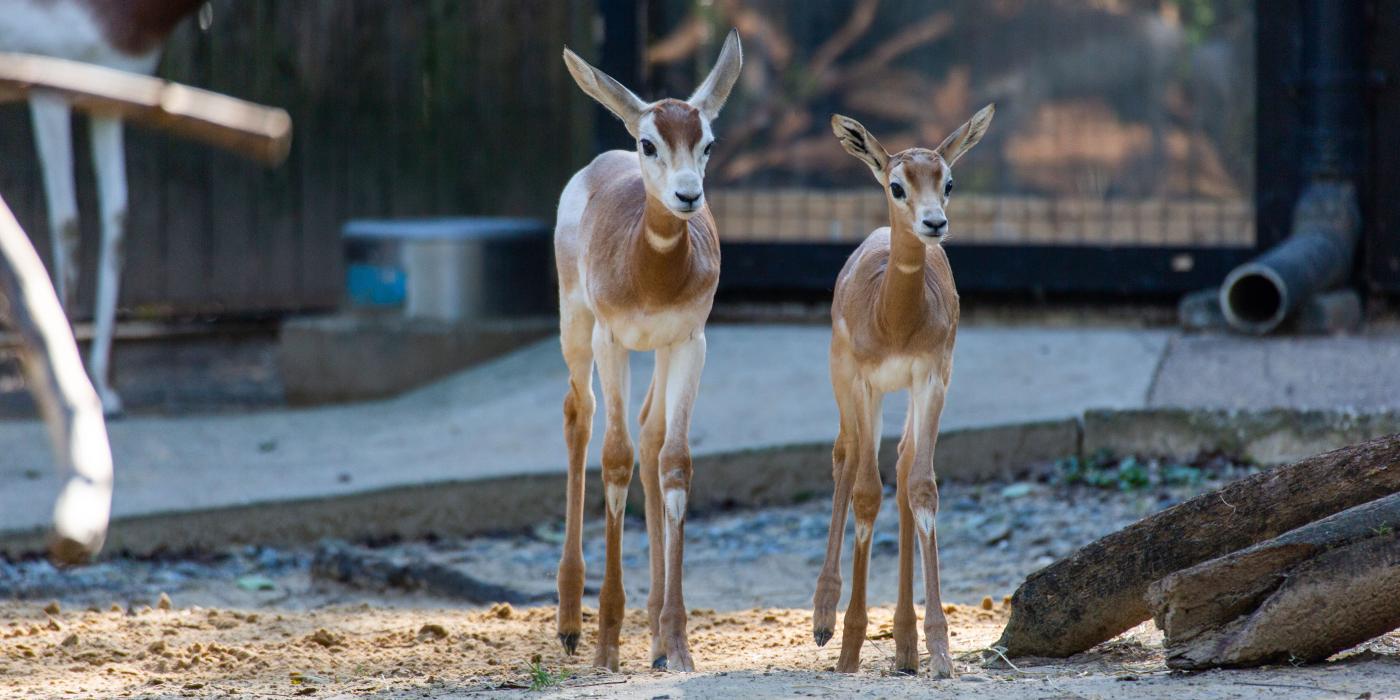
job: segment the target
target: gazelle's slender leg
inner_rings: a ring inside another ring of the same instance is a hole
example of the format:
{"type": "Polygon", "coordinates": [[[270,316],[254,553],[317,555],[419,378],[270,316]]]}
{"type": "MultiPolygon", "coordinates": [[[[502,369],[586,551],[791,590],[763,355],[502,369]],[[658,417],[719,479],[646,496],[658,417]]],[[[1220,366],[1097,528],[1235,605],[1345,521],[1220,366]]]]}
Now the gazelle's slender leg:
{"type": "Polygon", "coordinates": [[[105,538],[110,510],[113,477],[112,458],[99,400],[84,370],[71,331],[39,256],[5,204],[0,199],[0,304],[23,342],[21,357],[26,376],[48,428],[55,453],[55,462],[65,483],[54,510],[55,536],[50,552],[61,563],[77,563],[100,550],[105,538]]]}
{"type": "Polygon", "coordinates": [[[855,538],[853,555],[852,590],[844,621],[842,647],[836,670],[840,672],[853,673],[859,670],[860,651],[864,642],[868,624],[866,592],[870,551],[874,523],[880,507],[882,492],[877,460],[881,429],[879,394],[864,384],[856,389],[862,413],[858,415],[856,446],[857,452],[852,456],[856,473],[851,495],[852,509],[855,520],[855,538]]]}
{"type": "Polygon", "coordinates": [[[37,91],[31,94],[29,102],[37,151],[41,165],[47,206],[53,256],[53,272],[58,299],[65,310],[70,309],[76,294],[79,260],[77,250],[79,241],[78,208],[75,187],[70,105],[58,97],[37,91]]]}
{"type": "Polygon", "coordinates": [[[109,365],[120,282],[128,202],[122,123],[116,119],[94,116],[91,120],[91,141],[102,216],[102,241],[97,279],[94,338],[90,350],[89,369],[106,414],[115,415],[122,413],[120,397],[109,385],[109,365]]]}
{"type": "Polygon", "coordinates": [[[651,660],[653,665],[665,663],[665,651],[659,620],[664,598],[666,576],[664,555],[665,517],[659,467],[660,452],[665,441],[666,425],[665,396],[670,354],[668,347],[656,350],[654,374],[640,414],[640,469],[645,499],[645,509],[651,578],[647,604],[651,641],[651,660]]]}
{"type": "Polygon", "coordinates": [[[908,476],[916,454],[917,435],[914,426],[918,424],[916,403],[911,395],[904,428],[898,449],[897,476],[897,499],[899,518],[898,591],[894,618],[895,672],[916,675],[919,669],[917,620],[913,600],[913,562],[915,547],[913,520],[908,497],[908,476]]]}
{"type": "Polygon", "coordinates": [[[688,434],[692,412],[705,359],[706,340],[702,330],[690,339],[673,345],[670,352],[665,395],[666,435],[659,457],[659,470],[665,514],[665,592],[659,621],[665,665],[672,670],[689,672],[695,669],[686,633],[687,616],[683,594],[684,524],[692,472],[692,464],[688,441],[688,434]]]}
{"type": "Polygon", "coordinates": [[[833,636],[837,607],[841,593],[840,559],[852,490],[856,475],[856,422],[859,412],[854,391],[854,375],[848,362],[833,343],[831,358],[831,376],[840,416],[840,427],[833,448],[833,479],[835,486],[832,501],[832,513],[824,562],[818,577],[814,598],[813,633],[817,646],[824,646],[833,636]]]}
{"type": "Polygon", "coordinates": [[[559,600],[557,627],[560,642],[567,653],[575,654],[581,632],[581,602],[584,586],[585,566],[582,550],[582,528],[585,470],[588,446],[591,435],[595,404],[592,383],[593,354],[591,340],[595,322],[593,314],[583,304],[564,299],[561,303],[561,341],[564,358],[568,367],[570,385],[563,404],[565,437],[568,451],[568,465],[565,540],[557,577],[559,600]]]}
{"type": "Polygon", "coordinates": [[[930,673],[936,677],[947,678],[956,675],[949,649],[948,625],[942,607],[935,519],[938,510],[939,498],[934,469],[934,452],[947,386],[946,381],[938,377],[931,377],[923,390],[916,386],[910,393],[922,394],[920,416],[920,437],[916,444],[916,456],[908,480],[909,501],[923,559],[926,605],[924,629],[927,647],[930,654],[930,673]]]}
{"type": "Polygon", "coordinates": [[[605,425],[602,462],[606,509],[606,557],[604,583],[600,592],[599,613],[599,636],[594,661],[595,666],[615,671],[619,670],[619,637],[625,610],[625,594],[622,580],[621,549],[626,500],[634,463],[633,445],[629,436],[627,402],[630,391],[629,351],[615,340],[604,326],[597,324],[594,329],[592,343],[604,399],[605,425]]]}

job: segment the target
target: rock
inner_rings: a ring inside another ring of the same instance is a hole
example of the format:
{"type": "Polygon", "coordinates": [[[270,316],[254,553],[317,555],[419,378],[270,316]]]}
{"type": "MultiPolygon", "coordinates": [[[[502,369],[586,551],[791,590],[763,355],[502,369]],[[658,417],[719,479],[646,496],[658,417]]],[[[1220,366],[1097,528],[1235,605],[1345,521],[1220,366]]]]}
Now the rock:
{"type": "Polygon", "coordinates": [[[965,682],[978,683],[989,682],[991,679],[985,676],[974,674],[964,674],[959,676],[960,680],[965,682]]]}
{"type": "Polygon", "coordinates": [[[1029,495],[1033,492],[1034,488],[1033,484],[1026,482],[1017,482],[1004,487],[1001,491],[1001,497],[1009,499],[1014,499],[1024,497],[1029,495]]]}
{"type": "Polygon", "coordinates": [[[161,592],[158,599],[156,606],[158,609],[167,611],[171,609],[172,605],[169,595],[165,592],[161,592]]]}
{"type": "Polygon", "coordinates": [[[440,640],[447,637],[448,633],[442,625],[434,623],[427,623],[420,628],[417,634],[418,641],[440,640]]]}
{"type": "Polygon", "coordinates": [[[44,612],[50,615],[56,615],[60,614],[61,610],[60,604],[56,599],[48,603],[43,609],[44,612]]]}

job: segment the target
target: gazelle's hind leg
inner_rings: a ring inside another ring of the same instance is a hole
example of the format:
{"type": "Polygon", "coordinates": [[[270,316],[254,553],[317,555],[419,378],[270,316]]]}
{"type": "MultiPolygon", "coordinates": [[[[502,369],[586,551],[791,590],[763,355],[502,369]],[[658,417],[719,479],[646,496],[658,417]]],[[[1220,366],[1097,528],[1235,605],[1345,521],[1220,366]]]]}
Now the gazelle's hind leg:
{"type": "Polygon", "coordinates": [[[78,207],[75,188],[71,125],[71,109],[67,102],[55,96],[37,92],[31,95],[29,103],[34,131],[36,148],[41,165],[48,212],[53,258],[55,286],[59,301],[65,310],[70,310],[76,293],[79,261],[77,254],[79,240],[78,207]]]}
{"type": "Polygon", "coordinates": [[[855,520],[855,538],[853,555],[852,590],[845,616],[841,652],[836,668],[838,672],[853,673],[859,670],[860,653],[868,626],[866,591],[873,527],[880,508],[882,491],[877,459],[881,430],[879,407],[879,395],[866,385],[857,388],[859,407],[855,444],[855,454],[849,457],[848,469],[853,466],[856,472],[851,494],[852,509],[855,520]]]}
{"type": "Polygon", "coordinates": [[[948,678],[956,675],[949,648],[949,633],[946,617],[942,609],[939,564],[935,523],[939,502],[939,498],[934,469],[934,454],[940,419],[946,393],[946,381],[936,377],[930,379],[926,388],[921,391],[916,387],[911,393],[920,394],[919,429],[915,459],[907,479],[907,490],[909,503],[923,560],[926,605],[924,629],[927,647],[930,654],[930,673],[936,677],[948,678]]]}
{"type": "Polygon", "coordinates": [[[665,439],[666,427],[665,393],[670,353],[666,347],[656,350],[654,374],[640,413],[640,469],[645,499],[645,510],[651,577],[647,605],[651,642],[650,660],[654,666],[666,664],[666,654],[659,621],[666,585],[664,538],[665,534],[665,514],[660,479],[659,458],[665,439]]]}
{"type": "Polygon", "coordinates": [[[118,415],[123,411],[119,395],[110,387],[109,366],[119,291],[128,203],[122,124],[118,119],[95,116],[91,118],[91,135],[94,166],[97,177],[102,218],[102,239],[97,280],[94,333],[89,360],[89,369],[106,415],[118,415]]]}
{"type": "Polygon", "coordinates": [[[54,510],[54,534],[50,554],[59,564],[76,564],[99,551],[106,537],[112,490],[112,458],[99,400],[83,369],[74,338],[39,256],[4,202],[0,198],[0,305],[22,341],[21,358],[25,374],[48,428],[59,472],[65,483],[54,510]]]}
{"type": "Polygon", "coordinates": [[[691,415],[705,359],[706,341],[703,331],[698,331],[695,336],[672,346],[669,354],[665,392],[666,433],[658,461],[665,519],[664,530],[665,554],[665,590],[659,620],[662,656],[654,661],[652,665],[686,672],[694,670],[686,629],[687,619],[683,593],[684,524],[692,473],[692,463],[688,440],[691,415]]]}
{"type": "Polygon", "coordinates": [[[606,509],[605,522],[606,553],[605,574],[599,602],[599,635],[594,662],[595,666],[613,671],[619,670],[619,638],[625,610],[625,595],[622,578],[621,551],[626,501],[634,464],[633,446],[628,431],[627,399],[630,392],[629,353],[602,325],[595,325],[592,341],[605,407],[605,428],[602,462],[606,509]]]}
{"type": "Polygon", "coordinates": [[[915,549],[914,529],[908,496],[908,475],[913,464],[916,451],[917,436],[913,427],[918,423],[916,405],[911,393],[911,397],[901,440],[898,447],[897,478],[897,500],[899,517],[898,590],[894,619],[895,665],[896,672],[915,676],[919,669],[917,620],[913,600],[913,561],[915,549]]]}
{"type": "Polygon", "coordinates": [[[831,364],[832,381],[840,416],[840,425],[832,453],[834,490],[825,559],[817,581],[814,597],[813,630],[814,640],[818,646],[823,646],[832,639],[842,585],[840,561],[846,523],[856,471],[855,421],[858,412],[853,383],[854,377],[847,364],[839,357],[837,348],[833,345],[831,364]]]}
{"type": "Polygon", "coordinates": [[[576,652],[581,632],[581,602],[584,586],[585,565],[582,550],[582,528],[585,468],[595,406],[592,384],[593,354],[591,340],[595,321],[592,312],[584,305],[565,298],[561,301],[561,345],[569,373],[569,387],[563,403],[564,429],[568,458],[565,541],[559,566],[557,580],[559,599],[557,626],[558,637],[565,651],[571,655],[576,652]]]}

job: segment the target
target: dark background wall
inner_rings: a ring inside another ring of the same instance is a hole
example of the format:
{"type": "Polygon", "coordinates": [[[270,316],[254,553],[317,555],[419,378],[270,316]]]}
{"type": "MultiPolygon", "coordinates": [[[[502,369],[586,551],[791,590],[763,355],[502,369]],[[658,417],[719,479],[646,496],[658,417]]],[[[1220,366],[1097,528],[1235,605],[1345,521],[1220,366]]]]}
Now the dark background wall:
{"type": "MultiPolygon", "coordinates": [[[[212,25],[203,31],[192,17],[168,43],[159,76],[289,110],[295,123],[291,158],[277,170],[266,170],[227,154],[131,126],[126,132],[131,208],[121,305],[136,316],[161,317],[204,313],[246,315],[330,307],[339,301],[344,282],[338,231],[346,218],[448,214],[529,215],[550,219],[566,178],[590,157],[594,112],[568,75],[559,55],[566,43],[593,59],[592,0],[498,0],[401,2],[385,0],[215,0],[212,25]]],[[[0,189],[48,263],[50,247],[40,172],[34,154],[27,108],[17,104],[0,107],[0,189]]],[[[85,118],[76,119],[75,143],[83,233],[80,315],[88,312],[93,295],[99,229],[85,118]]]]}

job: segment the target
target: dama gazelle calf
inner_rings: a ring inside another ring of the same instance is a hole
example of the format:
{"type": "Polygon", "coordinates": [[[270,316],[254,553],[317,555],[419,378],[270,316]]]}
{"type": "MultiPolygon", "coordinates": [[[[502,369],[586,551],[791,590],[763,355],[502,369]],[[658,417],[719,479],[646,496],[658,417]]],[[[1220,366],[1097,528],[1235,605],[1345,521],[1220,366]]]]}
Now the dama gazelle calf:
{"type": "MultiPolygon", "coordinates": [[[[199,7],[203,0],[10,0],[0,12],[0,51],[33,54],[63,58],[141,74],[152,74],[157,66],[162,45],[179,21],[199,7]]],[[[108,382],[108,368],[120,279],[121,255],[126,225],[127,193],[122,124],[117,118],[95,114],[90,118],[91,145],[100,203],[102,232],[95,311],[95,329],[87,366],[106,413],[121,413],[121,401],[108,382]]],[[[71,308],[78,283],[78,207],[74,182],[70,105],[61,98],[36,90],[29,99],[36,145],[42,168],[53,248],[54,274],[59,299],[65,308],[71,308]]]]}
{"type": "Polygon", "coordinates": [[[851,599],[846,613],[838,672],[856,672],[867,626],[866,587],[872,530],[883,496],[876,458],[881,437],[880,404],[885,393],[908,388],[910,400],[902,438],[898,447],[897,496],[900,519],[898,589],[894,628],[896,671],[917,674],[919,666],[912,585],[914,539],[922,553],[926,604],[924,628],[932,673],[940,677],[954,676],[946,618],[942,611],[935,526],[939,500],[934,471],[934,449],[948,385],[960,305],[948,259],[940,244],[950,230],[944,208],[953,189],[952,165],[982,138],[995,112],[990,104],[954,132],[937,149],[911,148],[890,156],[858,121],[835,114],[831,127],[846,151],[867,164],[885,190],[891,226],[875,230],[851,255],[837,279],[832,309],[833,335],[830,356],[831,379],[841,418],[832,455],[836,486],[827,550],[814,597],[814,638],[821,646],[832,638],[841,587],[839,564],[848,506],[854,510],[856,522],[851,599]]]}
{"type": "Polygon", "coordinates": [[[627,423],[629,352],[655,350],[655,371],[641,411],[640,463],[651,564],[651,585],[648,603],[653,667],[692,671],[682,590],[683,530],[692,468],[687,433],[706,352],[704,325],[712,306],[720,268],[719,238],[703,194],[703,176],[713,140],[710,124],[722,108],[740,72],[742,60],[738,33],[731,31],[709,76],[688,100],[665,99],[649,104],[565,48],[566,65],[580,87],[620,119],[637,143],[637,152],[618,150],[603,153],[572,177],[561,196],[554,241],[560,288],[561,343],[571,382],[564,403],[564,427],[568,453],[566,539],[558,573],[558,636],[566,651],[574,654],[580,637],[584,567],[581,539],[585,464],[594,411],[591,370],[596,362],[604,398],[606,422],[602,459],[606,507],[606,567],[599,605],[599,633],[594,664],[617,671],[624,606],[620,552],[626,498],[635,460],[627,423]]]}

